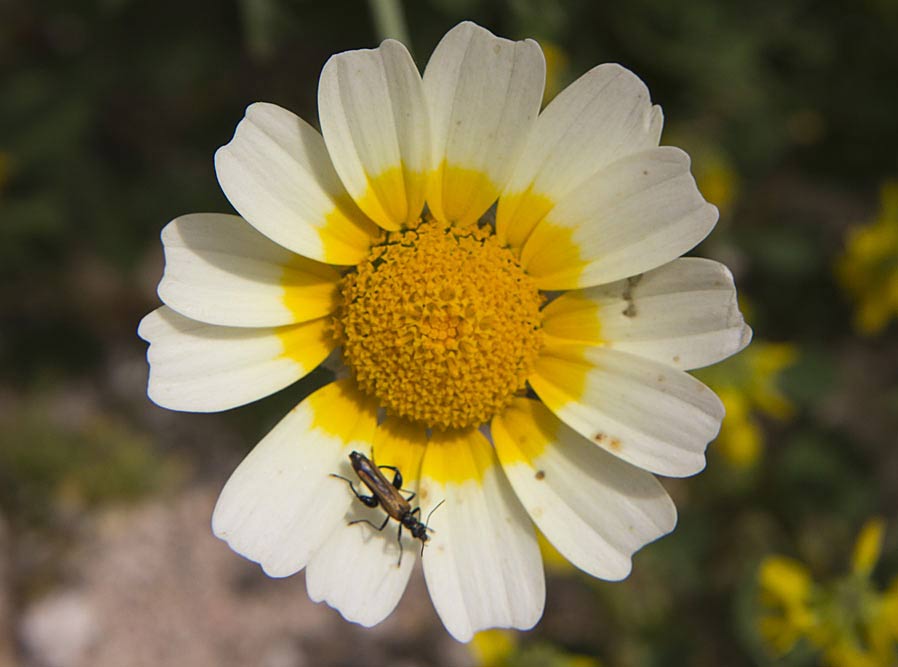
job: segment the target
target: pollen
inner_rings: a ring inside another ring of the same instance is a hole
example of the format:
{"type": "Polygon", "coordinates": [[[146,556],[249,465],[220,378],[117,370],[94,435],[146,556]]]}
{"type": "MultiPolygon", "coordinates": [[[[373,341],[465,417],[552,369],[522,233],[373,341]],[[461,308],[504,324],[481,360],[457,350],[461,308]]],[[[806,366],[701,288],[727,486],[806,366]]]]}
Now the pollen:
{"type": "Polygon", "coordinates": [[[346,362],[361,389],[378,400],[387,413],[436,429],[465,428],[486,423],[523,391],[542,344],[540,305],[543,297],[510,250],[499,244],[490,226],[453,227],[430,219],[404,230],[387,234],[382,242],[372,247],[368,257],[341,280],[341,302],[334,328],[346,362]]]}

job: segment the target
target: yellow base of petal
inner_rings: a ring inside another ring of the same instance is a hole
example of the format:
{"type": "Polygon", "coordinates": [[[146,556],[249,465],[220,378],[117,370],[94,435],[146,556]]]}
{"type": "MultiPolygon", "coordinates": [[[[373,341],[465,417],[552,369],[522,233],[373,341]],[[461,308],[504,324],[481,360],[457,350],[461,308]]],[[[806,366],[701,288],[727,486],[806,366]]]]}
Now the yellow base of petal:
{"type": "Polygon", "coordinates": [[[337,265],[352,265],[362,260],[367,254],[372,243],[380,234],[379,228],[365,216],[348,195],[343,195],[337,198],[335,208],[325,215],[324,225],[317,229],[322,249],[322,258],[325,263],[337,265]]]}
{"type": "Polygon", "coordinates": [[[380,226],[389,231],[397,231],[404,226],[414,224],[420,217],[424,207],[427,173],[410,169],[403,164],[389,168],[374,176],[368,176],[367,190],[354,198],[359,208],[380,226]]]}
{"type": "Polygon", "coordinates": [[[495,463],[494,453],[490,444],[478,430],[472,429],[465,431],[434,432],[428,445],[422,466],[422,477],[444,485],[449,483],[460,484],[468,482],[480,482],[486,473],[495,463]]]}
{"type": "Polygon", "coordinates": [[[575,289],[586,286],[581,284],[581,277],[587,264],[582,258],[579,244],[574,238],[574,229],[558,225],[544,220],[534,229],[522,251],[521,264],[541,290],[562,290],[575,289]]]}
{"type": "Polygon", "coordinates": [[[463,227],[476,223],[499,196],[499,190],[488,175],[478,170],[449,164],[444,160],[441,164],[431,175],[428,187],[428,205],[431,213],[436,220],[463,227]]]}
{"type": "Polygon", "coordinates": [[[501,243],[507,244],[513,248],[519,249],[523,247],[535,227],[552,209],[556,205],[553,200],[543,195],[537,194],[528,189],[521,193],[505,194],[499,199],[496,222],[497,235],[501,243]]]}
{"type": "Polygon", "coordinates": [[[330,333],[330,326],[325,317],[293,325],[279,327],[275,330],[283,348],[282,356],[290,359],[300,365],[304,373],[308,373],[324,360],[335,346],[334,342],[330,333]]]}
{"type": "Polygon", "coordinates": [[[301,404],[311,410],[314,416],[311,426],[314,429],[319,429],[330,435],[337,437],[345,443],[355,442],[372,443],[377,426],[376,413],[377,409],[375,404],[356,389],[354,383],[349,378],[329,384],[312,394],[301,404]]]}
{"type": "Polygon", "coordinates": [[[303,322],[325,316],[336,310],[338,303],[338,294],[337,285],[340,279],[339,273],[330,266],[296,255],[289,266],[283,267],[279,283],[283,289],[282,300],[287,309],[292,313],[296,322],[303,322]]]}

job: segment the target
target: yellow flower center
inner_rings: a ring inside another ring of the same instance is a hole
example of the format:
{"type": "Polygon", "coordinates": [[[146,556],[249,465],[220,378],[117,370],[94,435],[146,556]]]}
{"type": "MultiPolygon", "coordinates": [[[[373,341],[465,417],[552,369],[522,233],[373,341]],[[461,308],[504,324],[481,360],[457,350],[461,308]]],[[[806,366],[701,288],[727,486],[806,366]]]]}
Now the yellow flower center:
{"type": "Polygon", "coordinates": [[[342,302],[334,330],[343,347],[343,356],[363,391],[377,398],[387,412],[438,429],[473,427],[486,422],[510,403],[515,394],[522,391],[541,345],[541,295],[509,249],[500,247],[489,226],[459,229],[429,219],[412,228],[388,234],[383,242],[374,246],[366,259],[344,277],[341,284],[342,302]]]}

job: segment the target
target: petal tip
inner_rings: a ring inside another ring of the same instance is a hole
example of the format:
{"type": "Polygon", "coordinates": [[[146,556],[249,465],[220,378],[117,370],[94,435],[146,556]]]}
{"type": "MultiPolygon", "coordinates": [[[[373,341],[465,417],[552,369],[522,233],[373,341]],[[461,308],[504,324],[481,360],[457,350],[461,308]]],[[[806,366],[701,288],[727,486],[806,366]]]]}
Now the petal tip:
{"type": "Polygon", "coordinates": [[[611,582],[618,582],[626,580],[632,572],[632,553],[623,557],[620,562],[619,566],[610,569],[605,573],[596,576],[600,579],[611,582]]]}
{"type": "Polygon", "coordinates": [[[696,475],[703,471],[707,464],[705,452],[711,441],[716,437],[717,431],[712,436],[710,441],[704,445],[701,452],[689,452],[690,455],[684,455],[675,462],[658,462],[651,464],[647,463],[638,466],[658,476],[678,479],[691,477],[696,475]]]}
{"type": "Polygon", "coordinates": [[[138,324],[136,332],[139,338],[150,344],[151,342],[150,338],[152,335],[152,329],[155,322],[158,318],[157,312],[155,309],[143,317],[138,324]]]}
{"type": "Polygon", "coordinates": [[[733,354],[737,353],[743,350],[751,343],[753,336],[753,331],[751,327],[743,322],[743,326],[741,336],[737,347],[734,351],[733,354]]]}

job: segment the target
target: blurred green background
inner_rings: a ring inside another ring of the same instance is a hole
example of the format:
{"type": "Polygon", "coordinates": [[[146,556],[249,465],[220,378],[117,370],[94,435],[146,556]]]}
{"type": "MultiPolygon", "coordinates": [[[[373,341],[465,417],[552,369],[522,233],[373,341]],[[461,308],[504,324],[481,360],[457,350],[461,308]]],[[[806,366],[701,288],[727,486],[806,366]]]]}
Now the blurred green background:
{"type": "Polygon", "coordinates": [[[272,582],[209,535],[208,518],[216,493],[240,458],[291,407],[324,378],[323,371],[256,405],[219,415],[176,414],[147,401],[145,349],[135,332],[139,318],[158,304],[154,291],[162,272],[161,227],[181,213],[231,210],[216,183],[212,159],[252,101],[276,102],[315,123],[317,75],[330,53],[375,45],[383,37],[366,2],[278,0],[155,2],[120,0],[24,2],[0,1],[0,665],[36,665],[519,665],[889,667],[898,661],[898,241],[898,1],[795,0],[596,3],[590,0],[415,0],[402,5],[413,52],[421,68],[440,37],[460,20],[471,19],[507,38],[535,37],[547,51],[550,96],[598,62],[619,62],[639,74],[666,115],[663,143],[686,148],[703,193],[722,210],[718,228],[693,254],[717,258],[732,267],[756,341],[744,354],[698,375],[721,394],[730,413],[703,474],[667,484],[681,511],[677,531],[637,555],[633,575],[623,584],[596,581],[558,564],[550,566],[546,616],[532,633],[487,634],[468,648],[446,639],[419,580],[384,626],[367,632],[306,601],[301,578],[272,582]]]}

